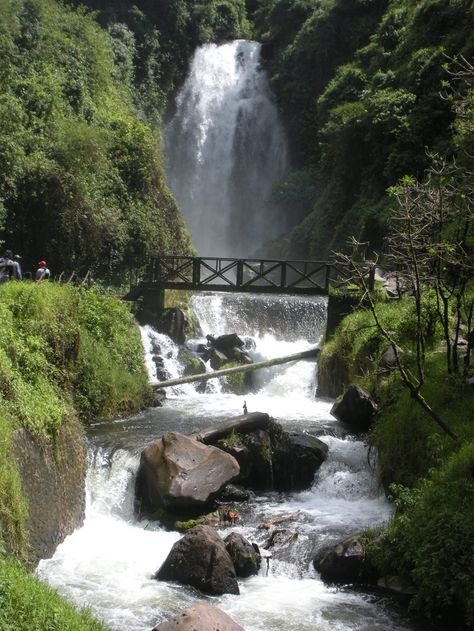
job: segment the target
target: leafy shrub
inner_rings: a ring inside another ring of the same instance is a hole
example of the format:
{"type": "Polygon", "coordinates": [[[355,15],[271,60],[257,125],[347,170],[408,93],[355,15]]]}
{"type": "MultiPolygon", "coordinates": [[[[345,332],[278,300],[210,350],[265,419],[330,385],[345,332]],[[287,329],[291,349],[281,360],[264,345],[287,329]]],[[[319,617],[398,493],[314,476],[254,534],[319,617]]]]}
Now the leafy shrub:
{"type": "Polygon", "coordinates": [[[411,491],[398,487],[394,488],[398,512],[388,531],[384,544],[386,559],[397,572],[412,579],[419,590],[412,606],[432,619],[453,615],[468,624],[474,624],[474,578],[472,564],[474,556],[474,442],[471,441],[450,457],[439,470],[435,471],[411,491]]]}

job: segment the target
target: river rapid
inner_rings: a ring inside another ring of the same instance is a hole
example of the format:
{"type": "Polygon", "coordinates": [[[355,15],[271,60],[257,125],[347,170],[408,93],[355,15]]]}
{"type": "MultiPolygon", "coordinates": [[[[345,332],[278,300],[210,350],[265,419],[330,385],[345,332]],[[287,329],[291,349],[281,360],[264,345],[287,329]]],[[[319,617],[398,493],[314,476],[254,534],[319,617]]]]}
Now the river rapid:
{"type": "MultiPolygon", "coordinates": [[[[377,483],[366,444],[347,434],[330,415],[331,401],[315,398],[316,374],[314,362],[303,361],[259,371],[254,392],[243,397],[225,393],[221,382],[212,379],[201,394],[190,384],[176,387],[169,393],[164,406],[147,410],[130,419],[93,425],[88,431],[89,461],[86,488],[86,512],[84,524],[60,545],[52,559],[41,561],[37,574],[80,607],[86,606],[117,631],[145,631],[198,600],[217,604],[248,631],[379,631],[415,629],[391,601],[376,592],[324,585],[311,563],[316,551],[362,529],[384,524],[393,512],[377,483]],[[245,399],[249,411],[269,412],[287,429],[297,429],[319,436],[329,447],[329,456],[317,474],[312,487],[304,492],[261,494],[238,508],[241,519],[236,525],[221,530],[224,537],[233,529],[262,546],[268,539],[270,532],[258,526],[272,518],[291,515],[292,521],[282,525],[293,533],[291,544],[275,552],[267,567],[263,562],[259,575],[239,581],[240,595],[204,596],[195,590],[177,584],[158,582],[151,578],[182,534],[166,530],[156,523],[136,521],[133,514],[133,486],[141,451],[148,442],[171,430],[187,434],[241,413],[245,399]]],[[[255,361],[304,350],[320,342],[326,318],[325,298],[208,294],[194,296],[191,303],[200,325],[202,337],[235,332],[244,338],[255,361]]],[[[166,372],[171,378],[182,373],[177,347],[166,337],[145,326],[141,333],[151,381],[158,380],[152,352],[159,346],[166,372]]],[[[199,340],[189,340],[192,349],[199,340]]]]}

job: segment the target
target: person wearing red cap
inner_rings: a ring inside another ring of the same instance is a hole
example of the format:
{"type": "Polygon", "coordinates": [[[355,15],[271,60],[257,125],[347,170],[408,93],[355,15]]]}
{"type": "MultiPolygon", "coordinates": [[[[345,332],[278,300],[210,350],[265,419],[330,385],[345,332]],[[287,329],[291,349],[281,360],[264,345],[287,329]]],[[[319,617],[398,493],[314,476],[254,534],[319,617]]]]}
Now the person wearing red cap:
{"type": "Polygon", "coordinates": [[[41,282],[46,279],[50,279],[50,270],[48,269],[46,261],[42,260],[38,262],[38,268],[36,272],[35,277],[36,282],[41,282]]]}

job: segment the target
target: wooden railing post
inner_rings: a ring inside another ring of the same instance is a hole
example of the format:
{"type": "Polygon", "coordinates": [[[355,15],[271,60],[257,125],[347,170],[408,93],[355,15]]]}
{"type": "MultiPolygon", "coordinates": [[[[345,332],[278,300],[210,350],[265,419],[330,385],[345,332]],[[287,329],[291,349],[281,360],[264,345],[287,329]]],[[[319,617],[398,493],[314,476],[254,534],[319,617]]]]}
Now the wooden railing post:
{"type": "Polygon", "coordinates": [[[200,279],[201,259],[199,258],[194,258],[193,261],[193,276],[192,281],[194,286],[198,286],[200,283],[200,279]]]}
{"type": "Polygon", "coordinates": [[[326,268],[325,285],[325,290],[326,294],[329,294],[330,290],[331,274],[331,267],[333,267],[329,264],[326,264],[326,268]]]}
{"type": "Polygon", "coordinates": [[[281,265],[281,277],[280,281],[282,289],[286,288],[287,280],[287,266],[286,262],[282,262],[281,265]]]}
{"type": "Polygon", "coordinates": [[[239,259],[237,262],[236,286],[236,288],[241,288],[243,283],[243,260],[239,259]]]}

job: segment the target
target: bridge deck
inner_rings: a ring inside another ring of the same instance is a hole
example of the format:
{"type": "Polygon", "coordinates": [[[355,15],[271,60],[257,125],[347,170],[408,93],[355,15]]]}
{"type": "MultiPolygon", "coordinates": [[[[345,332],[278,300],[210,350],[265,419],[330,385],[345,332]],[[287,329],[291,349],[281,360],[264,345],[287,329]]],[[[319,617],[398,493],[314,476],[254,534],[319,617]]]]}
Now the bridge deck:
{"type": "MultiPolygon", "coordinates": [[[[147,266],[137,280],[137,284],[125,298],[129,300],[135,300],[142,295],[153,292],[160,292],[166,289],[201,291],[236,292],[276,294],[327,295],[330,288],[345,285],[348,281],[348,272],[338,265],[324,261],[257,259],[242,259],[215,257],[167,256],[149,259],[147,266]]],[[[369,271],[369,285],[373,283],[373,270],[369,271]]]]}

